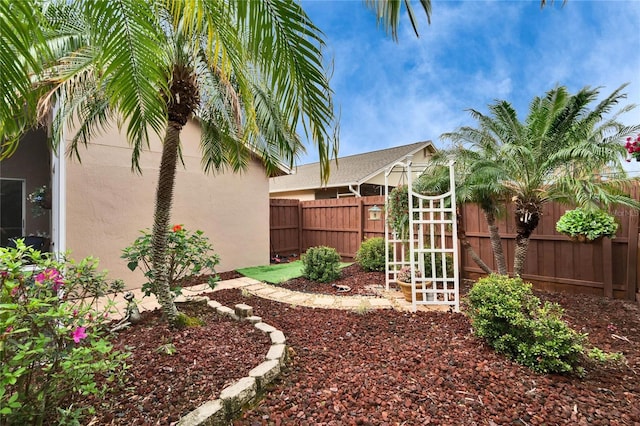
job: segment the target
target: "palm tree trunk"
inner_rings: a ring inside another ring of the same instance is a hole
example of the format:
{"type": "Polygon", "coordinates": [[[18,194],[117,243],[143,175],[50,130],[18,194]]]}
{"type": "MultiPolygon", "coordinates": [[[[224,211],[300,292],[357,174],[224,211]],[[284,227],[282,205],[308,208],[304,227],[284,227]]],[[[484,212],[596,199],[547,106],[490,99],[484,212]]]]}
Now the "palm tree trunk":
{"type": "Polygon", "coordinates": [[[472,259],[485,273],[490,274],[494,272],[491,269],[477,254],[471,245],[467,238],[464,228],[463,218],[461,210],[457,209],[456,219],[457,221],[457,235],[462,247],[467,251],[472,259]]]}
{"type": "Polygon", "coordinates": [[[516,200],[515,212],[516,234],[514,260],[514,275],[521,276],[524,271],[525,262],[530,238],[531,234],[538,226],[541,213],[541,209],[538,202],[531,201],[527,202],[516,200]]]}
{"type": "Polygon", "coordinates": [[[520,276],[524,271],[525,262],[528,249],[529,241],[529,237],[525,237],[521,235],[517,235],[516,240],[514,258],[514,276],[520,276]]]}
{"type": "Polygon", "coordinates": [[[499,228],[496,224],[496,218],[494,212],[491,210],[483,210],[484,215],[487,222],[490,236],[490,240],[494,257],[498,271],[498,274],[503,275],[507,275],[507,270],[506,261],[499,232],[499,228]]]}
{"type": "Polygon", "coordinates": [[[167,258],[167,245],[169,224],[175,179],[178,153],[179,137],[182,126],[169,120],[164,141],[156,197],[152,241],[153,288],[165,318],[172,327],[176,323],[177,311],[170,288],[167,258]]]}

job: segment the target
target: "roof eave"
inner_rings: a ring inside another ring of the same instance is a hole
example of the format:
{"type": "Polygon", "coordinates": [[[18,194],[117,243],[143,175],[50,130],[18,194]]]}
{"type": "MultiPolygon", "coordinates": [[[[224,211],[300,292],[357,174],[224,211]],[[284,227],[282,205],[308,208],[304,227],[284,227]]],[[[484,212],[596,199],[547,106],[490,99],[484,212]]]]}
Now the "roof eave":
{"type": "Polygon", "coordinates": [[[379,175],[380,173],[384,173],[389,167],[401,160],[402,160],[408,156],[413,155],[423,149],[428,149],[431,153],[435,153],[437,151],[432,142],[433,141],[425,141],[424,145],[421,146],[406,154],[402,157],[393,161],[388,163],[384,166],[366,176],[359,181],[355,183],[359,185],[365,183],[370,179],[374,177],[379,175]]]}

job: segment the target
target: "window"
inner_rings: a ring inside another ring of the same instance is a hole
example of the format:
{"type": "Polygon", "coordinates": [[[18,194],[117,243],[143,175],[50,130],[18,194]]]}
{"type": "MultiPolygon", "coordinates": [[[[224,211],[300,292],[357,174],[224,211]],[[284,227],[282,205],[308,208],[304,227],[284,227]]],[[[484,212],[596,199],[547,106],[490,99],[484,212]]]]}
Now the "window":
{"type": "Polygon", "coordinates": [[[22,179],[0,179],[0,246],[6,246],[10,239],[22,237],[24,234],[24,220],[25,198],[25,181],[22,179]]]}

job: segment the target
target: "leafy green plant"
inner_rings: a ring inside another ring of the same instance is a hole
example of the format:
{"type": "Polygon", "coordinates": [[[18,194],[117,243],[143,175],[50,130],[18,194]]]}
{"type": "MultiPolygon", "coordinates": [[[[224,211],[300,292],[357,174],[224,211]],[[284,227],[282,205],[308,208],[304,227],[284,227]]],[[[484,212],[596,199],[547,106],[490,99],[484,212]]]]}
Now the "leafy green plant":
{"type": "MultiPolygon", "coordinates": [[[[215,277],[215,267],[219,262],[219,256],[213,252],[212,246],[202,231],[198,230],[192,233],[188,232],[182,225],[173,225],[168,234],[168,244],[169,280],[172,291],[177,294],[181,294],[180,280],[200,274],[210,274],[215,277]]],[[[147,296],[151,294],[158,295],[153,286],[152,253],[152,235],[150,230],[146,230],[136,239],[132,245],[124,249],[121,258],[128,261],[127,265],[132,272],[139,267],[143,270],[145,277],[149,280],[141,287],[147,296]]],[[[208,279],[209,286],[213,289],[218,277],[208,279]]]]}
{"type": "Polygon", "coordinates": [[[340,256],[335,248],[324,246],[310,247],[301,257],[303,265],[303,276],[310,280],[323,283],[334,281],[340,277],[340,272],[339,268],[340,262],[340,256]]]}
{"type": "Polygon", "coordinates": [[[583,344],[586,340],[586,335],[575,332],[561,319],[563,311],[559,305],[547,302],[543,304],[533,295],[531,284],[523,282],[520,278],[511,278],[500,275],[491,275],[480,280],[472,287],[468,297],[468,313],[471,319],[475,335],[484,339],[499,352],[530,368],[535,371],[543,373],[566,373],[579,371],[584,350],[583,344]]]}
{"type": "Polygon", "coordinates": [[[601,210],[586,210],[581,208],[577,208],[573,210],[568,210],[560,218],[556,224],[556,230],[573,238],[583,241],[592,241],[601,237],[609,237],[614,238],[618,227],[614,217],[601,210]]]}
{"type": "Polygon", "coordinates": [[[24,240],[16,240],[16,248],[0,248],[0,424],[41,424],[46,419],[48,424],[64,424],[80,417],[84,409],[73,405],[73,395],[96,395],[99,399],[108,389],[104,386],[99,388],[94,379],[96,374],[105,375],[110,382],[118,379],[126,367],[126,355],[112,349],[106,324],[111,303],[98,307],[97,298],[108,292],[121,290],[122,282],[106,282],[104,273],[96,273],[97,259],[87,258],[78,263],[64,258],[58,260],[24,245],[24,240]]]}
{"type": "Polygon", "coordinates": [[[611,364],[615,365],[623,363],[626,360],[623,354],[619,352],[611,353],[606,352],[596,347],[590,349],[587,353],[588,358],[597,362],[611,364]]]}
{"type": "Polygon", "coordinates": [[[385,240],[381,237],[375,237],[364,240],[356,254],[356,260],[365,271],[384,271],[385,267],[385,240]]]}

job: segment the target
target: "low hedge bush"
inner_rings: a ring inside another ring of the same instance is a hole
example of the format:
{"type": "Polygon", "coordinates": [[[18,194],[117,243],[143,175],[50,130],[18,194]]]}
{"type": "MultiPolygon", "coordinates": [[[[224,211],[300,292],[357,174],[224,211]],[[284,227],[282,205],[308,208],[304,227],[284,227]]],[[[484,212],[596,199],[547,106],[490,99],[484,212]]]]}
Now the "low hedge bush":
{"type": "Polygon", "coordinates": [[[373,271],[378,271],[380,272],[385,270],[385,240],[381,237],[375,237],[364,240],[356,254],[356,262],[365,270],[370,272],[373,271]]]}
{"type": "Polygon", "coordinates": [[[310,247],[301,257],[303,268],[302,272],[304,277],[310,280],[323,283],[334,281],[340,277],[340,272],[339,268],[340,260],[340,256],[335,248],[324,246],[310,247]]]}
{"type": "Polygon", "coordinates": [[[472,288],[468,296],[468,313],[471,319],[475,335],[484,339],[499,352],[528,367],[537,372],[544,373],[561,373],[580,372],[584,351],[583,345],[587,336],[571,329],[562,319],[563,309],[557,304],[546,302],[542,304],[538,298],[533,295],[531,284],[523,282],[520,278],[511,278],[504,276],[492,275],[478,281],[472,288]]]}

